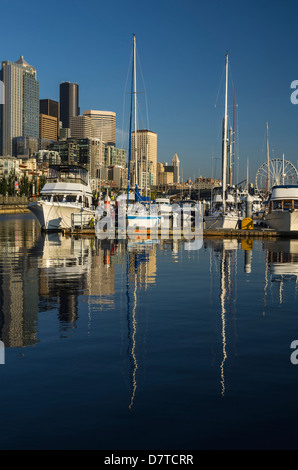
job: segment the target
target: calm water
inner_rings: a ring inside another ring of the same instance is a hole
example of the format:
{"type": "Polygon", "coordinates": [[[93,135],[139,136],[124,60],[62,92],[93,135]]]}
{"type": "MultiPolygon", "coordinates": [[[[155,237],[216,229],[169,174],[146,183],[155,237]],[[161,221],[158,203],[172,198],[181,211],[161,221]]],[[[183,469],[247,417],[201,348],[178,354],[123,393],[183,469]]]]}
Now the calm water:
{"type": "Polygon", "coordinates": [[[5,346],[5,364],[0,366],[1,385],[0,394],[1,449],[158,449],[179,450],[192,449],[297,448],[298,397],[298,366],[291,363],[291,343],[298,338],[297,278],[298,270],[298,241],[264,242],[205,240],[201,250],[188,250],[184,242],[134,243],[65,238],[61,235],[42,235],[32,215],[0,217],[0,333],[5,346]]]}

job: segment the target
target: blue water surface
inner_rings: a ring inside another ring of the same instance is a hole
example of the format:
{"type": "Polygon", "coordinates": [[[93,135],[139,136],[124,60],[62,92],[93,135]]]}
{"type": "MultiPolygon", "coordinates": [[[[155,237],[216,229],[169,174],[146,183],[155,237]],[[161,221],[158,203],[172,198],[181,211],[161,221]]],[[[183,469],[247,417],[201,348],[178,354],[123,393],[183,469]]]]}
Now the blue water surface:
{"type": "Polygon", "coordinates": [[[183,241],[159,240],[155,244],[147,240],[123,241],[65,237],[61,234],[44,235],[31,215],[8,215],[0,217],[0,330],[5,349],[5,364],[0,365],[1,388],[0,395],[1,449],[91,449],[118,450],[254,449],[297,449],[298,392],[298,366],[291,362],[291,343],[298,338],[297,277],[298,271],[298,245],[296,240],[204,240],[200,250],[189,250],[183,241]]]}

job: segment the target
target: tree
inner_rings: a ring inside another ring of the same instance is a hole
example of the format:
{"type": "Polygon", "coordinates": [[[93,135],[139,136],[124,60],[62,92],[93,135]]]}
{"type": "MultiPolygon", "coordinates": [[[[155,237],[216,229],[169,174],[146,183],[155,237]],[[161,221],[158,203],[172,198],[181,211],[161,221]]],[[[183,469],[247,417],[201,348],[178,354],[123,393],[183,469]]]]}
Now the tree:
{"type": "Polygon", "coordinates": [[[43,171],[42,174],[39,179],[39,192],[41,191],[46,182],[46,176],[43,171]]]}
{"type": "Polygon", "coordinates": [[[23,195],[28,196],[29,194],[29,181],[28,177],[26,173],[24,173],[19,182],[19,191],[21,196],[23,195]]]}
{"type": "Polygon", "coordinates": [[[6,177],[3,175],[0,181],[0,193],[4,196],[6,195],[8,188],[6,177]]]}
{"type": "Polygon", "coordinates": [[[7,182],[7,191],[9,196],[11,196],[15,195],[15,188],[16,174],[15,169],[12,169],[9,174],[7,182]]]}

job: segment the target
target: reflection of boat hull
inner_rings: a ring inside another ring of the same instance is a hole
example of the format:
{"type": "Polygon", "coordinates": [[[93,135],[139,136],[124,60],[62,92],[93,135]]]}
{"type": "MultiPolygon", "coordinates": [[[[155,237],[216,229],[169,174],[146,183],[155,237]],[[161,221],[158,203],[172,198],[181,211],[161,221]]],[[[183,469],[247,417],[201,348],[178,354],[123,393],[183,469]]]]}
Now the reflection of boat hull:
{"type": "Polygon", "coordinates": [[[127,227],[130,228],[138,228],[145,229],[158,228],[160,224],[161,217],[157,215],[156,216],[143,214],[142,215],[138,214],[139,215],[127,215],[127,227]]]}
{"type": "Polygon", "coordinates": [[[44,201],[38,201],[28,205],[28,209],[34,214],[43,230],[55,230],[55,231],[63,229],[71,228],[71,213],[78,213],[89,214],[90,218],[94,215],[94,211],[86,208],[82,210],[81,206],[76,204],[64,203],[63,202],[59,203],[44,201]]]}
{"type": "Polygon", "coordinates": [[[295,263],[271,263],[270,266],[271,271],[272,275],[279,276],[285,275],[292,276],[298,276],[298,264],[297,262],[295,263]]]}
{"type": "Polygon", "coordinates": [[[204,219],[206,229],[236,229],[238,226],[239,220],[238,215],[234,214],[227,214],[223,215],[220,213],[209,216],[206,216],[204,219]]]}
{"type": "Polygon", "coordinates": [[[298,231],[298,211],[288,212],[290,211],[280,211],[276,210],[278,211],[273,211],[265,216],[265,221],[268,226],[273,229],[280,231],[298,231]]]}

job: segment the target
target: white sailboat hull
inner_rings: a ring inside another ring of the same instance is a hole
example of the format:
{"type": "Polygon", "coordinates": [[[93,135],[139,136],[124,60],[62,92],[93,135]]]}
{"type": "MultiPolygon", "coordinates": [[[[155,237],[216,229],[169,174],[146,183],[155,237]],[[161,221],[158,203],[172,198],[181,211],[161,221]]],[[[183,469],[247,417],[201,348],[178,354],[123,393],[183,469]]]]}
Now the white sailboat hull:
{"type": "Polygon", "coordinates": [[[298,211],[288,212],[290,211],[273,211],[265,216],[265,221],[268,227],[280,231],[298,231],[298,211]]]}
{"type": "Polygon", "coordinates": [[[224,215],[220,213],[204,217],[205,227],[205,229],[236,229],[238,228],[239,218],[237,214],[226,214],[224,215]]]}
{"type": "Polygon", "coordinates": [[[90,220],[93,215],[94,217],[94,212],[90,209],[86,208],[82,208],[82,206],[77,204],[65,203],[58,203],[46,201],[42,201],[35,202],[28,205],[28,209],[34,214],[43,230],[53,230],[57,231],[63,229],[67,229],[71,228],[71,213],[77,213],[90,214],[90,220]]]}

